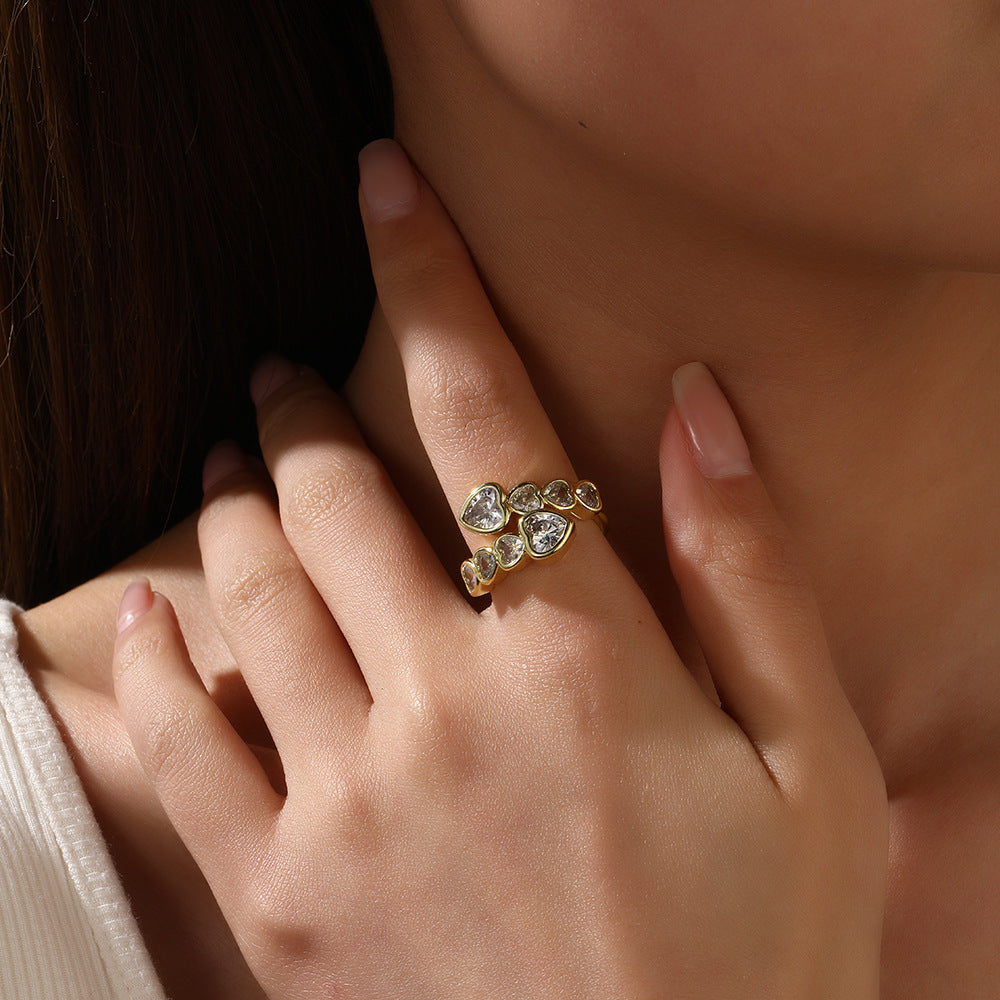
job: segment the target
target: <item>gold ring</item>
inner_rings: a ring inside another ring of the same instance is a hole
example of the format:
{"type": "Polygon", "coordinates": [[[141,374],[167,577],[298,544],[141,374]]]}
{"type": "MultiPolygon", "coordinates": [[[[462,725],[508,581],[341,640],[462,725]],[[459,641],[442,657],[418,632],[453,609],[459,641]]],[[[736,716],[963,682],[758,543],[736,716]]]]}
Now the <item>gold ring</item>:
{"type": "Polygon", "coordinates": [[[500,534],[492,544],[479,548],[461,565],[461,576],[470,595],[479,596],[490,592],[505,575],[533,561],[548,559],[563,550],[571,537],[576,522],[595,519],[604,532],[607,525],[601,494],[593,482],[584,480],[571,487],[568,481],[558,478],[542,488],[532,482],[521,482],[507,493],[496,481],[483,484],[471,493],[463,505],[459,517],[460,523],[471,531],[485,535],[500,534]]]}

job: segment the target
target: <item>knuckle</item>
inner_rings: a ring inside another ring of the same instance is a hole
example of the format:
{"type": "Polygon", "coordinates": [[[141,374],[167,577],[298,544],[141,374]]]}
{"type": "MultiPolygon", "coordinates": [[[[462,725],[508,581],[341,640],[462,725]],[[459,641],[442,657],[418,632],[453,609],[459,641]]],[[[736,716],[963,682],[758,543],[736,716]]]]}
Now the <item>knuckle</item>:
{"type": "Polygon", "coordinates": [[[122,679],[138,668],[142,668],[169,655],[172,649],[172,645],[167,636],[158,625],[151,627],[145,622],[141,621],[134,625],[125,639],[118,646],[115,657],[115,674],[116,680],[122,679]]]}
{"type": "Polygon", "coordinates": [[[307,951],[309,942],[314,932],[310,931],[303,911],[300,887],[294,871],[288,871],[283,865],[271,865],[267,873],[252,882],[241,899],[246,925],[245,933],[249,940],[266,947],[267,951],[289,956],[300,955],[307,951]]]}
{"type": "Polygon", "coordinates": [[[490,723],[483,721],[493,714],[489,711],[478,714],[470,709],[468,697],[459,698],[445,686],[426,681],[415,682],[411,678],[406,695],[387,711],[391,714],[384,721],[388,730],[394,733],[389,757],[386,763],[390,787],[395,783],[403,785],[415,782],[425,786],[429,783],[437,788],[464,779],[476,770],[478,758],[476,747],[490,723]]]}
{"type": "Polygon", "coordinates": [[[460,734],[465,726],[464,714],[456,710],[456,706],[441,692],[427,684],[411,691],[409,701],[410,741],[416,755],[421,758],[439,759],[450,754],[451,748],[461,742],[460,734]]]}
{"type": "Polygon", "coordinates": [[[385,842],[380,793],[380,778],[371,765],[355,760],[355,766],[335,775],[326,775],[323,784],[323,806],[325,822],[315,833],[327,844],[332,843],[351,870],[361,870],[384,849],[385,842]]]}
{"type": "Polygon", "coordinates": [[[225,623],[232,628],[244,628],[257,618],[282,614],[289,594],[295,593],[302,571],[294,555],[290,553],[262,555],[256,554],[238,566],[234,573],[225,581],[221,588],[219,607],[220,613],[225,623]]]}
{"type": "Polygon", "coordinates": [[[451,356],[444,364],[437,358],[423,366],[419,406],[424,418],[430,422],[444,445],[461,443],[465,448],[470,440],[482,439],[492,442],[504,439],[502,428],[509,420],[510,411],[517,409],[519,400],[523,394],[521,377],[511,364],[496,360],[469,356],[459,357],[451,356]]]}
{"type": "Polygon", "coordinates": [[[756,591],[761,589],[787,591],[805,589],[807,582],[805,572],[791,539],[785,532],[775,531],[774,526],[759,516],[748,515],[733,523],[702,521],[689,524],[683,536],[682,548],[685,559],[697,567],[712,580],[725,586],[756,591]]]}
{"type": "Polygon", "coordinates": [[[339,783],[331,798],[330,804],[334,812],[340,843],[355,855],[366,854],[377,850],[379,825],[371,791],[359,781],[339,783]]]}
{"type": "Polygon", "coordinates": [[[144,734],[145,764],[155,783],[162,788],[178,782],[185,769],[191,747],[196,745],[196,738],[203,728],[204,720],[194,703],[163,702],[154,707],[146,721],[144,734]]]}
{"type": "Polygon", "coordinates": [[[566,619],[551,624],[543,644],[534,643],[520,654],[519,659],[524,665],[521,671],[521,683],[524,696],[545,710],[559,731],[577,738],[603,740],[610,721],[625,703],[627,695],[625,687],[631,671],[617,668],[630,656],[622,644],[614,639],[600,623],[582,618],[566,619]]]}
{"type": "Polygon", "coordinates": [[[294,484],[287,498],[282,500],[281,507],[282,522],[289,535],[300,533],[314,533],[318,527],[380,505],[389,487],[387,475],[381,466],[354,453],[335,453],[326,457],[321,464],[313,468],[294,484]]]}
{"type": "Polygon", "coordinates": [[[377,267],[381,294],[408,300],[433,296],[438,300],[446,296],[457,302],[460,294],[462,270],[468,266],[467,255],[455,240],[437,236],[431,241],[423,232],[416,232],[400,241],[393,251],[379,261],[377,267]]]}

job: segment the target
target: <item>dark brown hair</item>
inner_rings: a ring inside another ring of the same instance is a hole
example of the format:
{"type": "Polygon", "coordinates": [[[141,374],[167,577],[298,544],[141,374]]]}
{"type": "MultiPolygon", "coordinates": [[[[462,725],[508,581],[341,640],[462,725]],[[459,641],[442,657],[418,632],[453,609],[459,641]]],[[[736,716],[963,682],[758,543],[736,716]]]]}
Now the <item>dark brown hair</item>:
{"type": "Polygon", "coordinates": [[[230,435],[249,448],[255,439],[245,386],[252,362],[266,349],[276,349],[322,370],[335,383],[346,375],[358,349],[374,296],[356,206],[356,154],[364,143],[391,130],[391,85],[367,0],[58,0],[54,3],[0,0],[0,489],[0,592],[27,606],[46,600],[115,563],[197,507],[203,452],[217,439],[230,435]]]}

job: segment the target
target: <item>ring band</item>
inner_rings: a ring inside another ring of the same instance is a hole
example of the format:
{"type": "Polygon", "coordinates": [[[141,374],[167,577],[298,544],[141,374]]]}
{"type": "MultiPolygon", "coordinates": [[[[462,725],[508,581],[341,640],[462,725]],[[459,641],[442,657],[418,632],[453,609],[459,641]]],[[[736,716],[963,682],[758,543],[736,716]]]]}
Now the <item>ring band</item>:
{"type": "Polygon", "coordinates": [[[461,565],[461,577],[471,596],[480,596],[490,592],[505,575],[533,561],[545,560],[563,550],[571,537],[577,522],[596,519],[602,531],[606,530],[607,521],[600,492],[590,480],[582,480],[572,488],[567,480],[557,479],[542,488],[531,482],[521,482],[508,493],[495,481],[483,484],[471,493],[462,506],[459,518],[461,524],[474,532],[487,535],[500,534],[492,544],[479,548],[461,565]]]}

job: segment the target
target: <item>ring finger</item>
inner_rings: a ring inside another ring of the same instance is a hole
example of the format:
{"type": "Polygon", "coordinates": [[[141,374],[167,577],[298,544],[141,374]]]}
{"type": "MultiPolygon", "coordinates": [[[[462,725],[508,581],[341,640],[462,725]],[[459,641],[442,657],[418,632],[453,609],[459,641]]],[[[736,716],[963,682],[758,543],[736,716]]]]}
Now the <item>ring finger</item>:
{"type": "Polygon", "coordinates": [[[279,494],[281,528],[353,651],[374,700],[406,684],[406,672],[426,646],[428,632],[445,637],[457,652],[476,617],[458,593],[382,466],[365,443],[346,406],[318,375],[277,358],[259,364],[251,380],[251,392],[257,405],[259,437],[263,456],[279,494]]]}
{"type": "Polygon", "coordinates": [[[344,746],[358,737],[370,704],[370,696],[350,648],[282,532],[267,476],[231,443],[218,444],[205,459],[205,496],[197,528],[208,590],[221,631],[268,726],[288,773],[297,773],[296,766],[316,757],[315,733],[330,734],[333,742],[344,746]]]}

